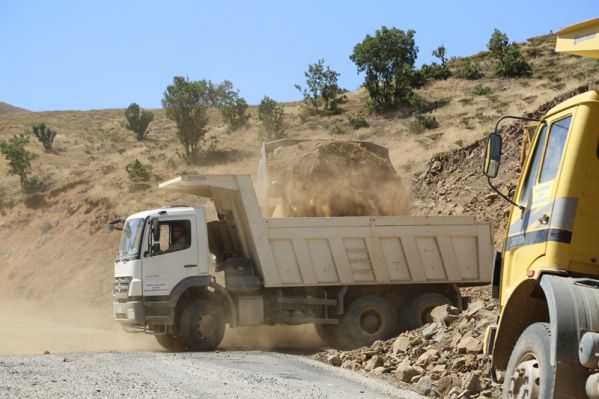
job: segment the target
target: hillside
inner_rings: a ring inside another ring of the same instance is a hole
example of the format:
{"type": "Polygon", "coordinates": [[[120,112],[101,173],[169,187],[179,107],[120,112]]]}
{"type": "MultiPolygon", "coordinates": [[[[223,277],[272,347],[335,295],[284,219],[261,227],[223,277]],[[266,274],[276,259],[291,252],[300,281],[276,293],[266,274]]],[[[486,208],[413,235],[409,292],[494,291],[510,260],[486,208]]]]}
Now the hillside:
{"type": "Polygon", "coordinates": [[[0,115],[11,114],[9,113],[26,112],[30,112],[25,109],[17,107],[14,106],[4,102],[0,101],[0,115]]]}
{"type": "MultiPolygon", "coordinates": [[[[52,152],[46,152],[33,137],[27,148],[38,156],[33,162],[33,175],[43,180],[46,187],[42,192],[25,198],[20,192],[18,178],[6,175],[7,167],[5,160],[0,161],[0,265],[3,277],[0,281],[0,296],[21,302],[75,304],[95,309],[106,322],[111,322],[113,259],[118,240],[118,235],[104,233],[101,226],[111,218],[125,216],[133,212],[172,203],[198,204],[198,199],[159,192],[156,183],[180,174],[245,173],[255,176],[259,149],[262,142],[256,107],[250,107],[251,118],[248,127],[229,134],[218,112],[211,109],[207,137],[216,136],[216,150],[208,153],[201,164],[190,165],[180,158],[174,123],[167,119],[162,110],[154,110],[155,116],[147,139],[140,142],[124,126],[123,109],[61,112],[17,112],[0,115],[0,139],[7,139],[41,121],[58,132],[52,152]],[[152,167],[152,179],[148,185],[131,185],[123,167],[136,158],[152,167]]],[[[300,103],[284,103],[286,130],[288,137],[351,139],[367,140],[389,147],[392,162],[404,181],[413,184],[413,214],[474,214],[479,218],[499,220],[503,204],[488,209],[482,199],[490,192],[480,173],[481,140],[492,128],[493,123],[500,115],[533,112],[555,97],[599,78],[599,64],[592,60],[554,54],[554,36],[543,36],[531,39],[523,45],[523,53],[532,60],[533,74],[532,78],[502,79],[491,77],[489,62],[484,52],[472,57],[481,60],[486,78],[471,81],[452,78],[431,83],[416,91],[429,105],[440,126],[419,134],[413,133],[410,126],[414,119],[407,108],[385,115],[369,114],[365,105],[367,96],[364,91],[349,92],[341,115],[303,118],[300,103]],[[347,115],[364,115],[370,126],[354,131],[347,121],[347,115]],[[490,94],[475,95],[476,85],[490,87],[490,94]],[[331,127],[340,125],[345,134],[331,134],[331,127]],[[444,166],[440,171],[434,162],[444,166]]],[[[465,58],[450,61],[450,68],[458,68],[465,58]]],[[[515,148],[517,135],[513,133],[508,148],[515,148]]],[[[516,162],[505,160],[504,169],[516,162]]]]}

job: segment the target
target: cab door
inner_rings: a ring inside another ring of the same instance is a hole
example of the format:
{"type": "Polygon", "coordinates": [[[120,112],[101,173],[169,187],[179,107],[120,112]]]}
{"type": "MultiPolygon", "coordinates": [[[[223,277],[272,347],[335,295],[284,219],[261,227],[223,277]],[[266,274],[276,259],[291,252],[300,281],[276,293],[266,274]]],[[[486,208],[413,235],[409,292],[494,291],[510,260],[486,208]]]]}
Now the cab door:
{"type": "Polygon", "coordinates": [[[542,125],[530,155],[528,164],[515,200],[522,208],[513,207],[510,219],[505,247],[504,263],[502,279],[503,286],[501,304],[508,298],[514,288],[523,280],[528,278],[527,272],[532,263],[545,254],[547,241],[554,238],[551,229],[553,213],[555,208],[561,209],[563,199],[556,198],[558,175],[572,118],[571,114],[554,118],[549,122],[542,125]]]}
{"type": "Polygon", "coordinates": [[[142,256],[143,296],[158,296],[169,295],[174,286],[185,278],[198,275],[199,261],[199,254],[196,219],[192,217],[182,217],[172,216],[170,217],[160,217],[160,240],[156,242],[152,241],[152,235],[149,228],[144,230],[148,231],[145,240],[147,247],[142,256]],[[180,233],[175,234],[175,230],[181,230],[185,236],[185,240],[181,239],[180,233]]]}

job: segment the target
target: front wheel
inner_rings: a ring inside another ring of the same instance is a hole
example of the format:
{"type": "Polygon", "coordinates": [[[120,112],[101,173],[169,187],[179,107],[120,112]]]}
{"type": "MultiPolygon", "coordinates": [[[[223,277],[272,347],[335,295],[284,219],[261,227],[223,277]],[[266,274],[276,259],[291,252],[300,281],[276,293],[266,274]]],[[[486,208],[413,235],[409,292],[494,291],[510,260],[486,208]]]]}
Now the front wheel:
{"type": "Polygon", "coordinates": [[[213,351],[218,347],[224,337],[225,323],[222,307],[217,303],[208,299],[200,299],[189,303],[185,308],[181,316],[180,327],[180,332],[181,338],[187,348],[192,351],[213,351]]]}
{"type": "Polygon", "coordinates": [[[534,323],[523,332],[517,342],[511,354],[505,374],[503,388],[503,399],[546,399],[553,398],[555,379],[555,367],[551,366],[550,361],[551,339],[551,331],[548,323],[534,323]]]}
{"type": "Polygon", "coordinates": [[[185,350],[185,346],[183,342],[180,337],[172,335],[171,332],[163,335],[155,335],[155,339],[161,346],[169,351],[175,352],[179,352],[185,350]]]}

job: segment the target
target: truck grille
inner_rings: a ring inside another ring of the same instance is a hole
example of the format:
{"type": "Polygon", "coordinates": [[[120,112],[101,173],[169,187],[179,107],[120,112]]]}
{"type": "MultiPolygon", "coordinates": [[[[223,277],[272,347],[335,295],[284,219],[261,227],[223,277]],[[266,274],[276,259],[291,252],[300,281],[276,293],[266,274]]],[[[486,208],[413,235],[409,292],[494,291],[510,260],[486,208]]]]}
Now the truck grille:
{"type": "Polygon", "coordinates": [[[114,294],[127,294],[129,290],[129,286],[132,279],[131,277],[116,277],[114,283],[114,294]]]}

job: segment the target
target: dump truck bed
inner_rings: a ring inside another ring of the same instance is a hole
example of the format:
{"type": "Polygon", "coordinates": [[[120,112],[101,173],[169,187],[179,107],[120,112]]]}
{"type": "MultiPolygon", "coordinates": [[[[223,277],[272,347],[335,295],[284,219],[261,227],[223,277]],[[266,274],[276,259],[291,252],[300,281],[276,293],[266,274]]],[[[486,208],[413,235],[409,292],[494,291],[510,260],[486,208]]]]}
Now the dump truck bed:
{"type": "Polygon", "coordinates": [[[304,218],[262,218],[250,176],[244,175],[216,175],[212,176],[182,176],[161,184],[161,188],[212,198],[217,210],[239,252],[254,262],[266,287],[321,286],[369,284],[442,283],[472,284],[489,282],[491,277],[492,253],[492,228],[490,222],[477,222],[473,216],[407,216],[304,218]]]}

